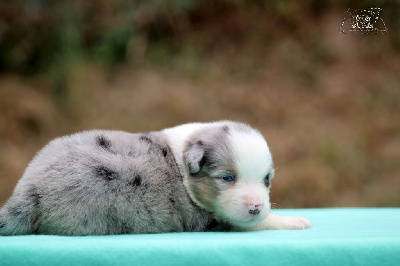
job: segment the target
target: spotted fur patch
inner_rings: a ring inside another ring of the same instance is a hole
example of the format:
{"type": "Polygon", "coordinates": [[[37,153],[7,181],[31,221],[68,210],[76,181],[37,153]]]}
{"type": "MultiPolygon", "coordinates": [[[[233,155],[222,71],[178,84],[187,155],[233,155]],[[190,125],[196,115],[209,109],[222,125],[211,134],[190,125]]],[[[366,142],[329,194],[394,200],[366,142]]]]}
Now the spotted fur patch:
{"type": "Polygon", "coordinates": [[[118,178],[118,173],[104,166],[99,166],[95,168],[95,174],[99,177],[103,179],[108,181],[113,180],[118,178]]]}
{"type": "Polygon", "coordinates": [[[133,178],[129,184],[132,186],[139,187],[142,183],[142,177],[138,174],[136,174],[133,178]]]}
{"type": "Polygon", "coordinates": [[[16,216],[20,216],[22,213],[22,208],[19,206],[11,206],[13,207],[9,207],[9,211],[10,215],[16,217],[16,216]]]}
{"type": "Polygon", "coordinates": [[[222,126],[224,127],[222,128],[224,132],[228,133],[229,134],[230,133],[230,129],[229,126],[225,125],[226,126],[222,126]]]}
{"type": "Polygon", "coordinates": [[[39,192],[37,188],[34,186],[32,186],[32,187],[28,189],[28,195],[30,199],[35,205],[39,205],[41,201],[42,196],[39,192]]]}
{"type": "Polygon", "coordinates": [[[111,140],[110,140],[103,135],[99,135],[96,140],[97,144],[98,145],[103,148],[108,150],[109,149],[111,148],[111,140]]]}
{"type": "Polygon", "coordinates": [[[163,157],[166,157],[168,153],[167,149],[164,147],[160,148],[160,149],[163,155],[163,157]]]}
{"type": "Polygon", "coordinates": [[[145,142],[149,143],[147,144],[152,144],[152,141],[148,136],[144,135],[140,137],[139,140],[145,142]]]}

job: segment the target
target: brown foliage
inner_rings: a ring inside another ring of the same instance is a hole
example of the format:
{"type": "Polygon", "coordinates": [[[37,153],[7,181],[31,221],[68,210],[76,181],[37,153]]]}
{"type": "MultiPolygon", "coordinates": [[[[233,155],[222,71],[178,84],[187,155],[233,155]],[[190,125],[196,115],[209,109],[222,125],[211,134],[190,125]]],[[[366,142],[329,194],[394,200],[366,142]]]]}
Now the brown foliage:
{"type": "MultiPolygon", "coordinates": [[[[282,207],[375,206],[400,206],[400,169],[400,72],[397,21],[386,17],[389,33],[381,35],[344,35],[339,32],[343,9],[340,5],[322,8],[316,4],[301,5],[294,1],[284,1],[287,7],[283,8],[275,1],[268,7],[257,1],[241,5],[232,5],[224,1],[218,1],[213,5],[200,4],[185,12],[158,11],[147,5],[141,5],[139,15],[128,19],[140,34],[128,40],[123,64],[108,69],[89,56],[104,28],[118,23],[121,13],[107,1],[100,1],[92,7],[86,5],[84,11],[98,15],[82,16],[87,19],[78,27],[83,45],[78,52],[66,53],[85,55],[72,60],[67,56],[46,65],[50,70],[27,77],[13,67],[3,69],[0,79],[0,204],[8,198],[26,166],[37,150],[54,137],[92,128],[116,129],[134,132],[155,130],[191,121],[206,121],[229,119],[246,122],[260,129],[269,143],[277,166],[277,174],[272,183],[272,201],[282,207]]],[[[14,7],[14,15],[7,13],[7,20],[12,27],[19,28],[13,16],[18,16],[20,9],[14,7]]],[[[383,10],[390,14],[396,13],[389,7],[383,10]]],[[[30,54],[24,50],[17,50],[24,55],[30,54]]],[[[26,45],[19,49],[33,49],[26,45]]]]}

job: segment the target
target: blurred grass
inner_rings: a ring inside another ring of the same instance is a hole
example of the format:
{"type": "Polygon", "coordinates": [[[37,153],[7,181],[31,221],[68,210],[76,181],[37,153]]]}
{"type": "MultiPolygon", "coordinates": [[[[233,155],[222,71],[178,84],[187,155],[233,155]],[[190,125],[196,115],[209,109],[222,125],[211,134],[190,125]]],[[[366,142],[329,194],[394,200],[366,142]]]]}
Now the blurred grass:
{"type": "Polygon", "coordinates": [[[355,8],[377,6],[375,1],[310,1],[302,3],[295,1],[257,1],[253,0],[225,1],[125,1],[47,1],[0,1],[0,147],[0,204],[6,200],[35,152],[54,137],[92,128],[119,129],[133,132],[159,129],[191,121],[210,121],[220,119],[231,119],[246,122],[260,129],[269,142],[277,167],[277,177],[273,182],[271,199],[282,207],[367,206],[400,206],[400,75],[400,4],[394,1],[379,2],[389,33],[382,35],[346,35],[339,33],[344,11],[349,7],[355,8]]]}

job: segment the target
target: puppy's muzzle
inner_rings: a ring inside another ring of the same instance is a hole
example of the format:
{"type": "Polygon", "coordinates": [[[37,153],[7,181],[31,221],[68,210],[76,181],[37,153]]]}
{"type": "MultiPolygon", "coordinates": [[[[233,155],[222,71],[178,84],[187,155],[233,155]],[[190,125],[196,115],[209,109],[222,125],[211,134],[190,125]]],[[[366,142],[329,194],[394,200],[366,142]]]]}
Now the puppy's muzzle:
{"type": "Polygon", "coordinates": [[[249,214],[254,215],[258,215],[262,209],[263,207],[263,205],[257,197],[250,195],[249,195],[245,197],[246,203],[245,202],[247,209],[248,207],[249,213],[249,214]]]}

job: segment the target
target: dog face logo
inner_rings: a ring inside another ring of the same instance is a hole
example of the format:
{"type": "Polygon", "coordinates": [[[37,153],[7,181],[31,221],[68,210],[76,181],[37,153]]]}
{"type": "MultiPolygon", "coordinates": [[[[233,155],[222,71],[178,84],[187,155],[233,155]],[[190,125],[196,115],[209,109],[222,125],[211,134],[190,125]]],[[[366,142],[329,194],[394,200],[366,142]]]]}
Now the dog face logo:
{"type": "Polygon", "coordinates": [[[356,9],[349,8],[344,14],[344,20],[341,25],[340,32],[346,34],[379,34],[386,33],[387,29],[385,24],[383,20],[380,16],[382,9],[380,8],[356,9]]]}

